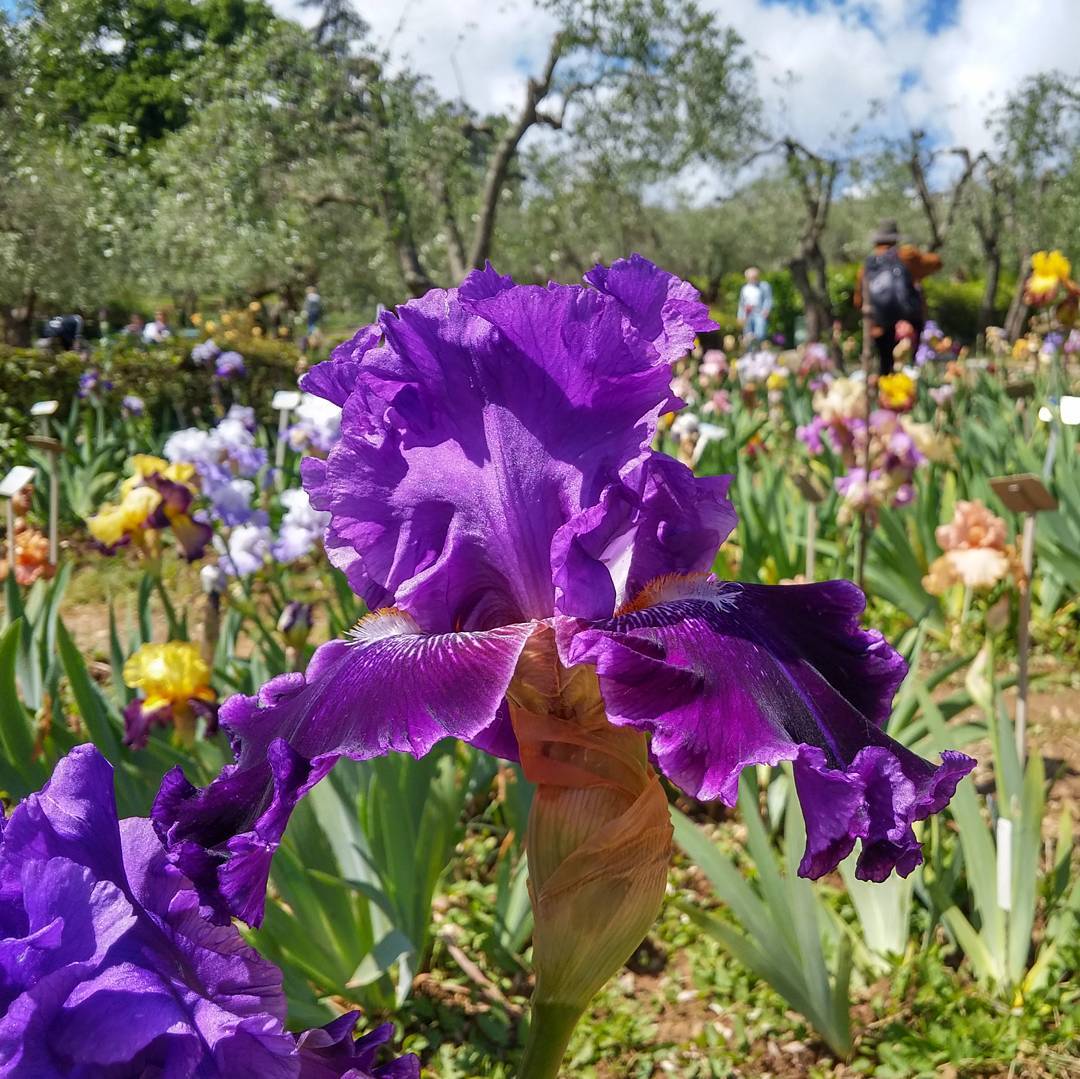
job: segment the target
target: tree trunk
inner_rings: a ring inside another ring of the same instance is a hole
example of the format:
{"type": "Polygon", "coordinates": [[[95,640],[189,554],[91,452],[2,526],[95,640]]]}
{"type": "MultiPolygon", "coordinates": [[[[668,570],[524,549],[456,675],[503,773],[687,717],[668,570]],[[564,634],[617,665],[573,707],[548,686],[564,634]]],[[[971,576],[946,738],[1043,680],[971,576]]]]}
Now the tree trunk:
{"type": "Polygon", "coordinates": [[[804,244],[802,251],[788,262],[794,285],[803,301],[807,341],[820,341],[831,328],[832,318],[827,289],[827,275],[824,255],[816,241],[804,244]]]}
{"type": "Polygon", "coordinates": [[[1031,269],[1030,253],[1024,250],[1020,264],[1020,271],[1015,289],[1006,318],[1004,329],[1010,342],[1015,342],[1021,336],[1028,311],[1028,307],[1023,298],[1026,281],[1031,269]]]}
{"type": "Polygon", "coordinates": [[[985,335],[987,327],[991,325],[995,316],[997,290],[1000,278],[1001,264],[1001,255],[996,243],[986,250],[986,278],[984,292],[978,316],[977,335],[985,335]]]}
{"type": "Polygon", "coordinates": [[[28,348],[33,345],[33,327],[36,303],[36,293],[35,289],[29,289],[24,296],[23,306],[12,310],[8,324],[7,336],[10,344],[15,347],[28,348]]]}

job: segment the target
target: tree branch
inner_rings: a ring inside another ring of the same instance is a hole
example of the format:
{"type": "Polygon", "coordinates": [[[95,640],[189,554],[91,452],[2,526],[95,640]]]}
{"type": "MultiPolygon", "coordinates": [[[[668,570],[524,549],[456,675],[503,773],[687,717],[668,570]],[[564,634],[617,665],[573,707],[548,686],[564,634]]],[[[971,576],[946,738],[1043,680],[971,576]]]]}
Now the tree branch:
{"type": "Polygon", "coordinates": [[[542,119],[538,107],[550,91],[556,66],[561,56],[564,43],[563,35],[557,33],[554,37],[541,75],[537,78],[530,77],[527,84],[525,103],[517,119],[500,140],[489,163],[485,178],[479,215],[468,260],[470,266],[480,268],[487,259],[490,252],[500,197],[509,172],[509,166],[518,149],[522,139],[530,128],[539,122],[547,123],[547,119],[542,119]]]}

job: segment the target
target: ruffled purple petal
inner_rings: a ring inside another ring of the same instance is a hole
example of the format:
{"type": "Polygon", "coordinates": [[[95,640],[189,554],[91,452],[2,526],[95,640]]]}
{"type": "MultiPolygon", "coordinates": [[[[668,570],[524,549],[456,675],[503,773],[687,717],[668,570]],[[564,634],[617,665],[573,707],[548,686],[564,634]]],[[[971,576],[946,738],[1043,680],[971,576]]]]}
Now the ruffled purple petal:
{"type": "Polygon", "coordinates": [[[628,259],[618,260],[609,267],[598,265],[585,274],[585,280],[601,291],[615,297],[624,307],[627,318],[644,339],[656,346],[663,364],[673,363],[690,350],[698,333],[718,329],[696,289],[689,283],[661,270],[640,255],[634,254],[628,259]]]}
{"type": "Polygon", "coordinates": [[[306,380],[304,388],[342,402],[341,439],[325,461],[305,460],[302,475],[315,507],[333,515],[325,540],[328,555],[372,608],[393,601],[431,631],[486,628],[553,614],[552,541],[558,531],[633,467],[651,439],[660,413],[671,405],[668,362],[707,320],[707,312],[691,288],[640,258],[608,270],[597,288],[517,286],[489,268],[470,275],[459,291],[433,291],[380,318],[384,344],[362,334],[306,380]]]}
{"type": "Polygon", "coordinates": [[[297,1037],[297,1045],[301,1061],[300,1079],[420,1079],[420,1059],[411,1053],[377,1066],[375,1061],[381,1049],[389,1043],[394,1033],[393,1023],[385,1023],[359,1038],[352,1037],[360,1012],[349,1012],[323,1027],[307,1031],[297,1037]]]}
{"type": "Polygon", "coordinates": [[[556,608],[559,613],[587,619],[605,618],[654,579],[664,575],[697,573],[710,570],[717,550],[737,522],[735,512],[727,496],[730,476],[696,477],[686,466],[665,455],[648,451],[624,479],[604,490],[599,502],[578,514],[557,532],[552,543],[552,566],[556,588],[556,608]]]}
{"type": "Polygon", "coordinates": [[[878,633],[861,629],[857,621],[865,600],[856,587],[845,580],[796,587],[722,583],[708,578],[661,581],[621,616],[590,624],[566,620],[558,626],[564,663],[595,663],[610,720],[649,732],[658,766],[686,791],[700,798],[736,802],[739,773],[746,765],[793,760],[807,827],[807,854],[799,871],[816,877],[829,870],[851,850],[856,838],[864,840],[858,871],[869,879],[883,879],[893,867],[908,873],[920,856],[910,824],[942,808],[973,761],[961,754],[946,754],[941,765],[933,766],[888,737],[881,729],[906,668],[902,659],[878,633]]]}
{"type": "Polygon", "coordinates": [[[356,628],[353,642],[333,641],[317,650],[306,673],[283,675],[264,685],[256,697],[235,696],[223,703],[218,717],[232,738],[237,760],[206,788],[197,791],[177,768],[166,776],[152,812],[156,826],[173,859],[209,902],[255,925],[261,918],[270,863],[296,802],[343,756],[363,760],[397,750],[420,756],[447,736],[492,744],[505,737],[501,729],[490,731],[500,718],[502,701],[532,625],[514,625],[487,632],[423,635],[408,616],[389,610],[369,617],[356,628]]]}

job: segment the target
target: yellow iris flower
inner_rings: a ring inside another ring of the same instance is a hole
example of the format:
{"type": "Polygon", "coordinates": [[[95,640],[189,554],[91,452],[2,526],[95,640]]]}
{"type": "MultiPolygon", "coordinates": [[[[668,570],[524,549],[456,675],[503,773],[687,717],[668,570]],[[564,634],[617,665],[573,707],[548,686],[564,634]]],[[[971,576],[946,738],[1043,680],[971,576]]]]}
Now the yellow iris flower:
{"type": "Polygon", "coordinates": [[[141,691],[144,695],[143,708],[144,712],[153,712],[168,706],[184,709],[191,700],[213,701],[216,695],[209,685],[211,674],[196,645],[186,642],[173,641],[163,644],[145,644],[129,657],[123,668],[123,681],[130,687],[141,691]]]}
{"type": "Polygon", "coordinates": [[[879,380],[879,394],[882,405],[886,408],[898,411],[906,410],[913,403],[915,396],[915,381],[902,371],[882,376],[879,380]]]}
{"type": "Polygon", "coordinates": [[[97,514],[87,520],[87,527],[94,539],[106,547],[113,547],[129,535],[144,527],[148,518],[154,513],[161,501],[161,495],[153,488],[141,486],[128,487],[126,481],[119,504],[105,503],[97,514]]]}
{"type": "Polygon", "coordinates": [[[788,372],[784,369],[778,369],[770,373],[766,380],[767,389],[772,390],[777,390],[781,389],[787,384],[788,378],[788,372]]]}
{"type": "Polygon", "coordinates": [[[184,484],[193,489],[192,481],[195,475],[195,466],[187,462],[170,463],[163,458],[144,454],[136,454],[128,460],[127,465],[133,474],[125,479],[121,487],[121,495],[125,496],[140,486],[144,480],[153,475],[159,475],[173,482],[184,484]]]}
{"type": "Polygon", "coordinates": [[[1031,259],[1031,273],[1025,285],[1025,303],[1036,306],[1042,306],[1052,302],[1057,297],[1060,287],[1070,281],[1071,266],[1069,261],[1060,250],[1036,252],[1031,259]]]}

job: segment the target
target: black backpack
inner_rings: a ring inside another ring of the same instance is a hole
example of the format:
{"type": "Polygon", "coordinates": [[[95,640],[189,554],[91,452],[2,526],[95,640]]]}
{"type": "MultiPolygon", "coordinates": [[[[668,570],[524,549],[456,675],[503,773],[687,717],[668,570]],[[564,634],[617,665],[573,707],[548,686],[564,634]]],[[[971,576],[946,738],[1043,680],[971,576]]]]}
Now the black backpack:
{"type": "Polygon", "coordinates": [[[874,323],[880,326],[893,326],[898,322],[904,320],[916,325],[922,321],[923,302],[921,293],[901,259],[895,246],[882,253],[869,255],[864,266],[864,285],[874,323]]]}

